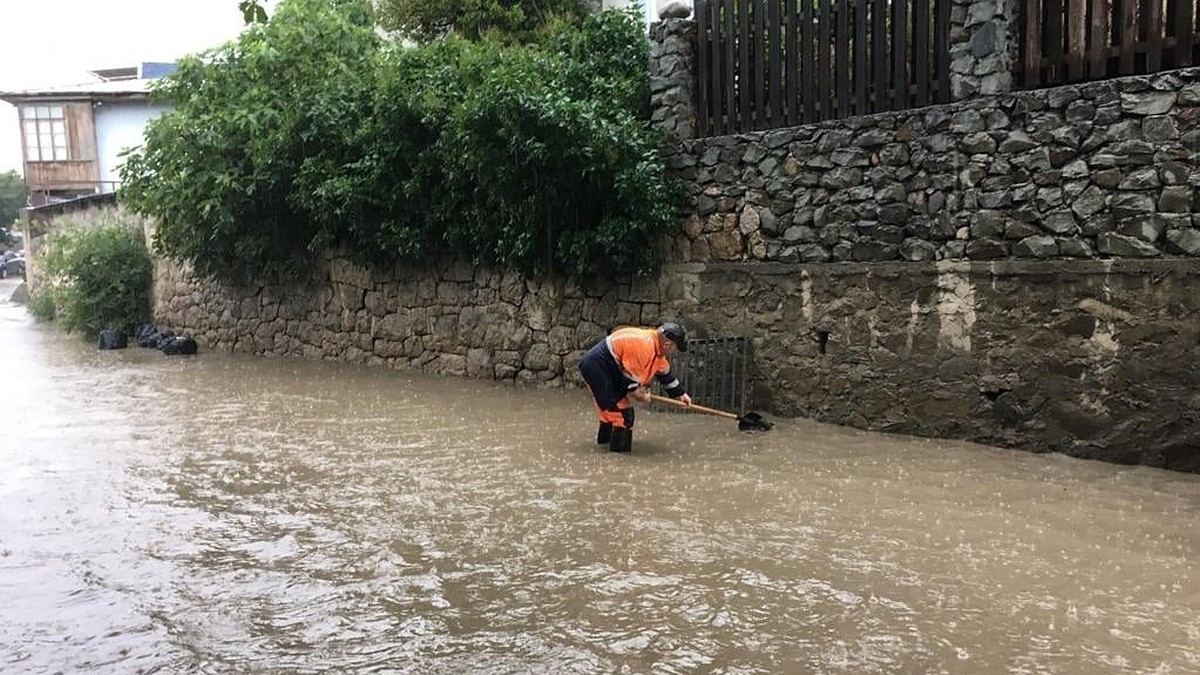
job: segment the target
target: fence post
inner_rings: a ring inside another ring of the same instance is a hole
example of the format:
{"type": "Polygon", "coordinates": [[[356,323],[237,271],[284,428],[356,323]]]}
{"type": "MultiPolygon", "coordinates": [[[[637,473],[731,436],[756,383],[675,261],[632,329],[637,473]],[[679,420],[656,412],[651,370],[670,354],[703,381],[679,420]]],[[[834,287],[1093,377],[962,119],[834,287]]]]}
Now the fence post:
{"type": "Polygon", "coordinates": [[[1019,58],[1021,0],[953,0],[950,22],[951,93],[954,101],[964,100],[980,95],[990,95],[1012,91],[1014,87],[1013,69],[1019,58]]]}
{"type": "Polygon", "coordinates": [[[40,270],[37,262],[42,243],[40,236],[35,238],[34,222],[31,217],[29,208],[21,208],[18,214],[18,219],[22,236],[22,243],[26,267],[25,283],[28,291],[32,292],[36,287],[40,270]]]}
{"type": "Polygon", "coordinates": [[[696,26],[693,20],[672,18],[650,25],[650,64],[651,119],[654,125],[663,130],[668,147],[677,147],[678,143],[696,137],[696,116],[695,99],[696,77],[696,26]]]}

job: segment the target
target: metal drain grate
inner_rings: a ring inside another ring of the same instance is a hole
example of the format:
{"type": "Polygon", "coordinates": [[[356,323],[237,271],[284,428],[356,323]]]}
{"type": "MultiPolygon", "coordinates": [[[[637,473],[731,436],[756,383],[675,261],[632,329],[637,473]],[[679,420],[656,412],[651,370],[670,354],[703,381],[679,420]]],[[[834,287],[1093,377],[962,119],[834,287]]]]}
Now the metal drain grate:
{"type": "MultiPolygon", "coordinates": [[[[745,413],[750,404],[750,389],[747,377],[750,354],[750,341],[744,337],[724,338],[690,339],[687,344],[688,352],[678,353],[671,358],[672,371],[681,380],[695,403],[739,414],[745,413]]],[[[657,410],[672,412],[687,412],[682,409],[667,405],[656,405],[657,410]]]]}

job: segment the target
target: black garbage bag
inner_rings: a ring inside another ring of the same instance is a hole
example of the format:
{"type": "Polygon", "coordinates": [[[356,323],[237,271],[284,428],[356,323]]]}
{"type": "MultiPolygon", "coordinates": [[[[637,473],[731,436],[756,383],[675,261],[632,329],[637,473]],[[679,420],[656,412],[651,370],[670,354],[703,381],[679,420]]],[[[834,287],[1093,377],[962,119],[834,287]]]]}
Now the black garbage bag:
{"type": "Polygon", "coordinates": [[[111,329],[100,330],[98,341],[98,348],[101,350],[108,350],[123,349],[127,347],[128,343],[127,335],[124,331],[111,329]]]}
{"type": "Polygon", "coordinates": [[[191,337],[178,336],[174,336],[162,343],[161,349],[165,355],[193,355],[197,353],[197,344],[191,337]]]}
{"type": "Polygon", "coordinates": [[[142,346],[153,348],[160,349],[168,342],[176,336],[171,330],[163,330],[165,331],[156,332],[146,338],[144,343],[139,341],[142,346]]]}
{"type": "Polygon", "coordinates": [[[134,334],[134,338],[140,347],[157,347],[154,339],[158,332],[158,328],[151,324],[144,324],[137,327],[134,334]]]}

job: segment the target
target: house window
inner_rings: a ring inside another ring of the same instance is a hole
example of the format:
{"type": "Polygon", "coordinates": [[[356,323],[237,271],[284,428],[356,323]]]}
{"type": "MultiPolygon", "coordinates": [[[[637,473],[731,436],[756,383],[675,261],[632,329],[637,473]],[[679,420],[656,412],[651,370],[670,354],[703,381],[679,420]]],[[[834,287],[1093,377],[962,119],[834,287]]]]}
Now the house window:
{"type": "Polygon", "coordinates": [[[66,122],[63,106],[22,106],[21,112],[24,134],[26,161],[32,162],[45,161],[59,161],[69,159],[67,143],[66,122]]]}

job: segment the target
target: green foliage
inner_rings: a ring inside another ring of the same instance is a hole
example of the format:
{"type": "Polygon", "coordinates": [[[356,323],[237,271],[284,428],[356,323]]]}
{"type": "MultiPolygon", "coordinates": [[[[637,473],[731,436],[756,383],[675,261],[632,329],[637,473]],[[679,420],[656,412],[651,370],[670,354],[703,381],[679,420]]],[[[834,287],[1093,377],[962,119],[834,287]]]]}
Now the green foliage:
{"type": "Polygon", "coordinates": [[[144,150],[129,154],[122,170],[122,204],[159,218],[154,244],[171,257],[190,261],[201,275],[248,278],[254,275],[293,276],[324,239],[309,214],[293,206],[294,182],[324,145],[334,141],[355,118],[355,92],[367,90],[378,46],[367,1],[288,0],[279,5],[269,23],[248,27],[238,40],[201,56],[182,59],[172,75],[164,79],[155,95],[171,103],[175,109],[146,125],[144,150]]]}
{"type": "Polygon", "coordinates": [[[54,319],[56,314],[55,294],[53,289],[45,286],[39,286],[30,296],[29,300],[26,307],[30,314],[40,321],[50,321],[54,319]]]}
{"type": "Polygon", "coordinates": [[[176,104],[175,111],[149,124],[145,149],[128,157],[123,174],[123,203],[161,220],[154,242],[164,254],[192,262],[199,273],[214,277],[291,274],[304,267],[315,250],[340,243],[363,263],[419,262],[444,252],[523,270],[552,269],[583,274],[651,271],[658,265],[657,237],[675,222],[677,193],[664,181],[657,136],[647,124],[648,46],[640,19],[633,12],[605,12],[577,24],[561,21],[546,27],[537,46],[494,40],[469,41],[452,37],[416,49],[379,43],[353,4],[314,0],[285,0],[265,27],[251,29],[235,45],[183,63],[161,92],[176,104]]]}
{"type": "Polygon", "coordinates": [[[405,37],[421,43],[433,41],[452,33],[473,40],[489,35],[524,41],[534,37],[542,27],[556,20],[563,20],[578,23],[585,15],[580,0],[379,0],[377,5],[381,24],[385,29],[393,30],[405,37]]]}
{"type": "Polygon", "coordinates": [[[238,4],[238,8],[242,13],[245,24],[261,23],[266,23],[268,19],[266,11],[262,5],[260,0],[241,0],[238,4]]]}
{"type": "Polygon", "coordinates": [[[150,313],[147,294],[152,278],[152,262],[140,228],[118,214],[102,219],[97,226],[85,226],[60,218],[58,231],[48,236],[40,257],[40,268],[43,274],[44,289],[31,298],[30,311],[38,318],[57,317],[66,330],[93,338],[102,330],[108,328],[127,330],[149,319],[150,313]]]}
{"type": "Polygon", "coordinates": [[[13,224],[16,220],[20,211],[26,204],[26,193],[23,179],[18,172],[11,170],[0,174],[0,247],[11,244],[10,234],[13,224]]]}

